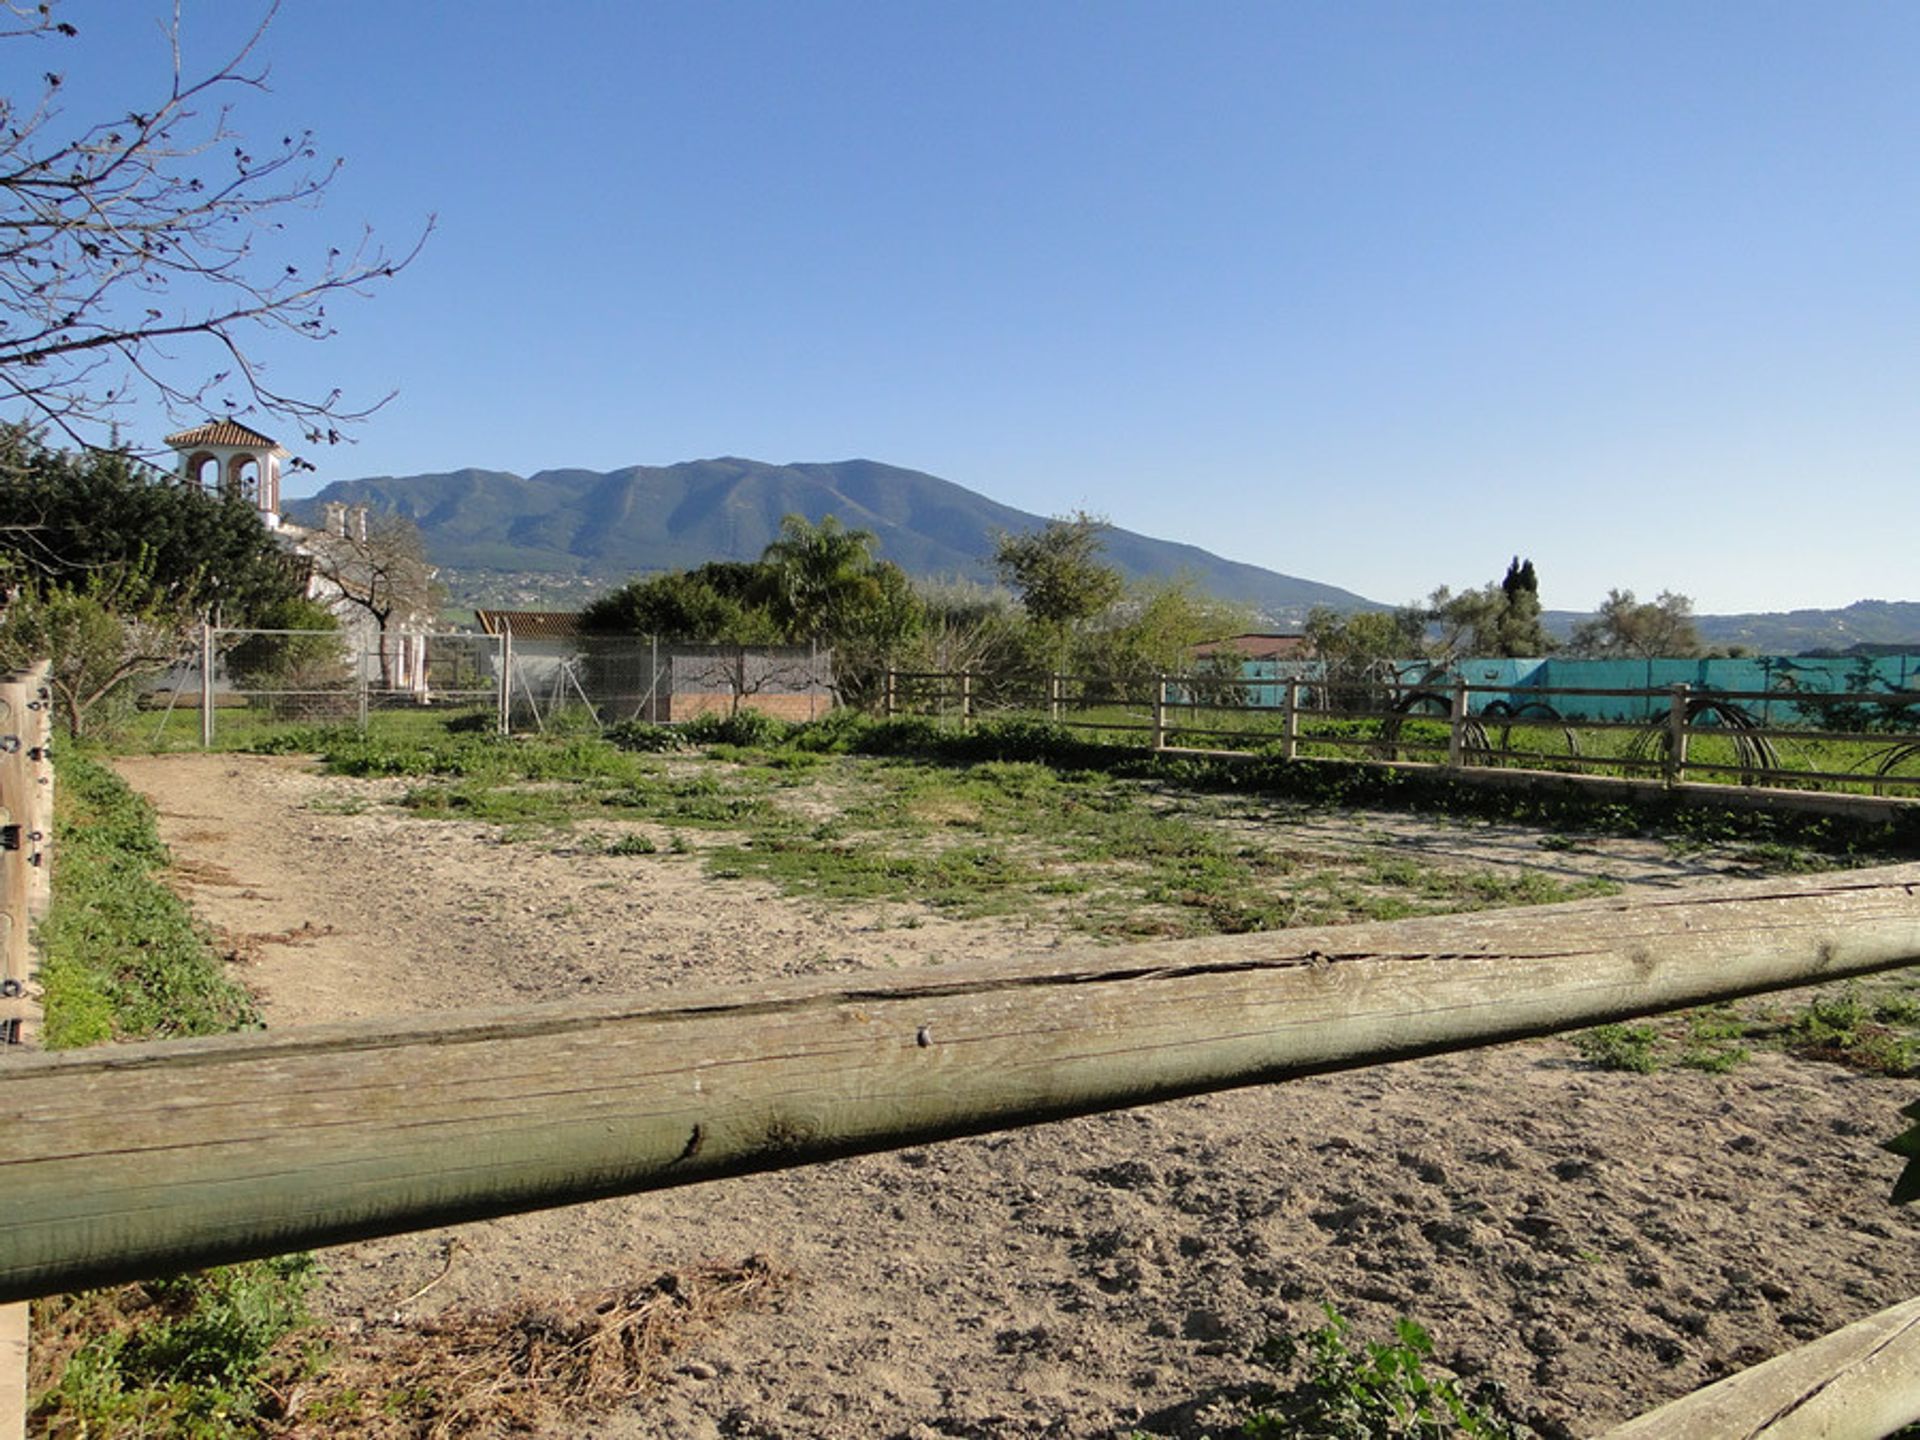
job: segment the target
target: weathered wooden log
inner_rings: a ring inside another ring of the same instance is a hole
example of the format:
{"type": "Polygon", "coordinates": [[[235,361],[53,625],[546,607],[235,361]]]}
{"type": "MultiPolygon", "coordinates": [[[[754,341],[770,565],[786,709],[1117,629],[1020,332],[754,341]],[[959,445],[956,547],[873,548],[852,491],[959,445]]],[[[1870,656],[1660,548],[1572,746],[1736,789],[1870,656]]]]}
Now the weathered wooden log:
{"type": "Polygon", "coordinates": [[[209,1263],[805,1163],[1195,1094],[1486,1044],[1920,962],[1920,864],[1789,881],[1753,882],[1679,895],[1051,954],[1039,960],[841,976],[744,992],[550,1005],[21,1058],[0,1079],[9,1124],[0,1130],[0,1301],[209,1263]]]}
{"type": "Polygon", "coordinates": [[[1605,1433],[1601,1440],[1865,1440],[1878,1440],[1920,1420],[1920,1300],[1910,1300],[1692,1393],[1605,1433]]]}

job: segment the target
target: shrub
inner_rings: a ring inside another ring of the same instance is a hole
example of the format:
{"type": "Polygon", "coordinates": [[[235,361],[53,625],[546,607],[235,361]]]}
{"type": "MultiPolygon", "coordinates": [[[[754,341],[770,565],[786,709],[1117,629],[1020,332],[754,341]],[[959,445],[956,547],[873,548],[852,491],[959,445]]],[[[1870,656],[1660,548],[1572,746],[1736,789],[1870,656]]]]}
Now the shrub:
{"type": "Polygon", "coordinates": [[[688,749],[689,741],[683,732],[669,727],[639,720],[627,720],[608,726],[603,733],[603,738],[621,750],[640,753],[662,753],[688,749]]]}
{"type": "Polygon", "coordinates": [[[1598,1068],[1644,1074],[1659,1069],[1658,1032],[1650,1025],[1607,1024],[1573,1036],[1573,1042],[1587,1060],[1598,1068]]]}
{"type": "Polygon", "coordinates": [[[787,738],[794,728],[791,724],[758,710],[743,708],[727,716],[712,712],[694,717],[681,727],[681,732],[690,743],[701,745],[720,744],[762,748],[778,745],[787,738]]]}
{"type": "Polygon", "coordinates": [[[1398,1319],[1392,1342],[1366,1342],[1356,1347],[1348,1342],[1350,1323],[1328,1304],[1325,1325],[1300,1335],[1277,1334],[1269,1338],[1259,1358],[1283,1373],[1300,1372],[1294,1384],[1245,1421],[1242,1434],[1264,1440],[1421,1440],[1459,1434],[1477,1440],[1513,1440],[1533,1434],[1512,1415],[1496,1382],[1484,1382],[1465,1395],[1452,1379],[1427,1374],[1434,1344],[1425,1329],[1410,1319],[1398,1319]]]}

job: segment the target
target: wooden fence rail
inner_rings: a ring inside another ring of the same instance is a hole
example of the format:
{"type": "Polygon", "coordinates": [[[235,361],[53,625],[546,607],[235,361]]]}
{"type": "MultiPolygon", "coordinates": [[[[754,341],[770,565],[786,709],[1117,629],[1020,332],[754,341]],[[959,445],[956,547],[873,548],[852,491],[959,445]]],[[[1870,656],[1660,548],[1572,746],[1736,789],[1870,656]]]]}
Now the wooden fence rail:
{"type": "MultiPolygon", "coordinates": [[[[1437,764],[1476,780],[1492,771],[1530,765],[1564,775],[1622,772],[1678,787],[1699,776],[1709,784],[1810,792],[1835,787],[1920,800],[1920,729],[1853,731],[1744,721],[1736,726],[1716,711],[1722,703],[1862,706],[1888,703],[1887,695],[1719,692],[1679,684],[1655,689],[1552,688],[1523,691],[1531,703],[1567,697],[1613,697],[1643,702],[1651,713],[1638,720],[1474,711],[1472,696],[1506,698],[1523,692],[1488,684],[1380,685],[1361,698],[1328,703],[1336,688],[1317,681],[1165,676],[1128,688],[1124,683],[1055,674],[1022,690],[996,692],[993,709],[1041,713],[1078,731],[1138,735],[1151,750],[1204,748],[1209,753],[1236,754],[1277,742],[1285,759],[1299,759],[1303,745],[1394,763],[1437,764]],[[1822,768],[1817,755],[1798,766],[1778,763],[1771,747],[1776,740],[1800,746],[1853,746],[1858,756],[1851,769],[1822,768]],[[1589,754],[1577,737],[1611,734],[1651,737],[1638,753],[1616,748],[1589,754]],[[1567,750],[1510,748],[1512,733],[1558,732],[1567,750]],[[1733,764],[1689,753],[1694,740],[1731,740],[1737,753],[1733,764]],[[1279,694],[1279,704],[1256,701],[1256,693],[1279,694]],[[1117,710],[1120,718],[1090,716],[1117,710]]],[[[980,713],[978,678],[969,672],[888,672],[885,714],[946,713],[951,701],[968,722],[980,713]]],[[[1920,700],[1910,717],[1920,722],[1920,700]]]]}
{"type": "Polygon", "coordinates": [[[1607,900],[1525,910],[1080,951],[1034,963],[972,964],[623,1003],[572,1003],[20,1058],[0,1078],[9,1123],[0,1133],[0,1301],[216,1262],[788,1166],[1224,1089],[1505,1041],[1718,1000],[1920,963],[1920,864],[1814,878],[1729,885],[1676,898],[1607,900]]]}

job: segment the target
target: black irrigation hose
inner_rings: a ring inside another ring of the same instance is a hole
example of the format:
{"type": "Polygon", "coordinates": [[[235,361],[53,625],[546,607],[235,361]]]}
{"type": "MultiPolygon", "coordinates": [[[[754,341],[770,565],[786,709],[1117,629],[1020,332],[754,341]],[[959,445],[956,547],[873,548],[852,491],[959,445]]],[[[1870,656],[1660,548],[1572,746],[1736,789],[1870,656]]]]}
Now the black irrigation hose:
{"type": "MultiPolygon", "coordinates": [[[[1500,725],[1497,746],[1485,722],[1492,717],[1512,722],[1536,720],[1560,724],[1572,759],[1582,755],[1577,734],[1550,705],[1532,701],[1516,708],[1505,701],[1494,701],[1486,706],[1479,717],[1467,716],[1461,724],[1461,749],[1470,762],[1490,766],[1512,751],[1512,723],[1500,725]]],[[[1411,691],[1400,699],[1393,715],[1384,721],[1376,752],[1380,758],[1397,759],[1403,721],[1422,712],[1448,718],[1452,712],[1451,693],[1427,689],[1411,691]]]]}
{"type": "Polygon", "coordinates": [[[1505,757],[1512,751],[1512,731],[1515,723],[1527,723],[1559,725],[1567,744],[1569,758],[1578,759],[1582,756],[1578,733],[1552,705],[1537,701],[1524,702],[1517,706],[1496,699],[1484,707],[1481,713],[1481,724],[1472,727],[1467,734],[1467,745],[1473,749],[1475,731],[1479,734],[1478,750],[1485,755],[1487,764],[1493,764],[1495,749],[1484,723],[1491,718],[1506,722],[1500,726],[1498,754],[1505,757]]]}
{"type": "Polygon", "coordinates": [[[1920,740],[1910,740],[1894,744],[1867,757],[1868,761],[1878,760],[1874,773],[1873,794],[1878,795],[1883,794],[1892,771],[1907,760],[1920,759],[1920,740]]]}
{"type": "MultiPolygon", "coordinates": [[[[1770,740],[1763,734],[1761,722],[1750,712],[1737,705],[1708,696],[1690,699],[1685,710],[1685,722],[1690,726],[1704,716],[1712,716],[1733,738],[1741,785],[1752,786],[1762,783],[1765,773],[1783,769],[1778,755],[1770,740]]],[[[1638,760],[1670,755],[1672,739],[1668,723],[1661,719],[1636,733],[1628,747],[1628,754],[1638,760]]]]}

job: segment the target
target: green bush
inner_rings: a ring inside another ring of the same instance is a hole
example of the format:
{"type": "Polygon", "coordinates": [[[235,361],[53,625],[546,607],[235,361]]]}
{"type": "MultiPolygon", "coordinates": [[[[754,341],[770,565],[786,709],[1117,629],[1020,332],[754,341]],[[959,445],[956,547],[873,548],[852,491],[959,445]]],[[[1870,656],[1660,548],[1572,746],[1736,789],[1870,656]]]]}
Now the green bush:
{"type": "Polygon", "coordinates": [[[743,708],[727,716],[711,712],[694,717],[680,728],[690,743],[699,745],[724,744],[754,748],[765,748],[777,745],[787,739],[795,727],[788,723],[758,710],[743,708]]]}
{"type": "Polygon", "coordinates": [[[603,733],[603,738],[621,750],[639,753],[661,753],[686,750],[690,743],[683,732],[670,727],[638,720],[627,720],[608,726],[603,733]]]}

